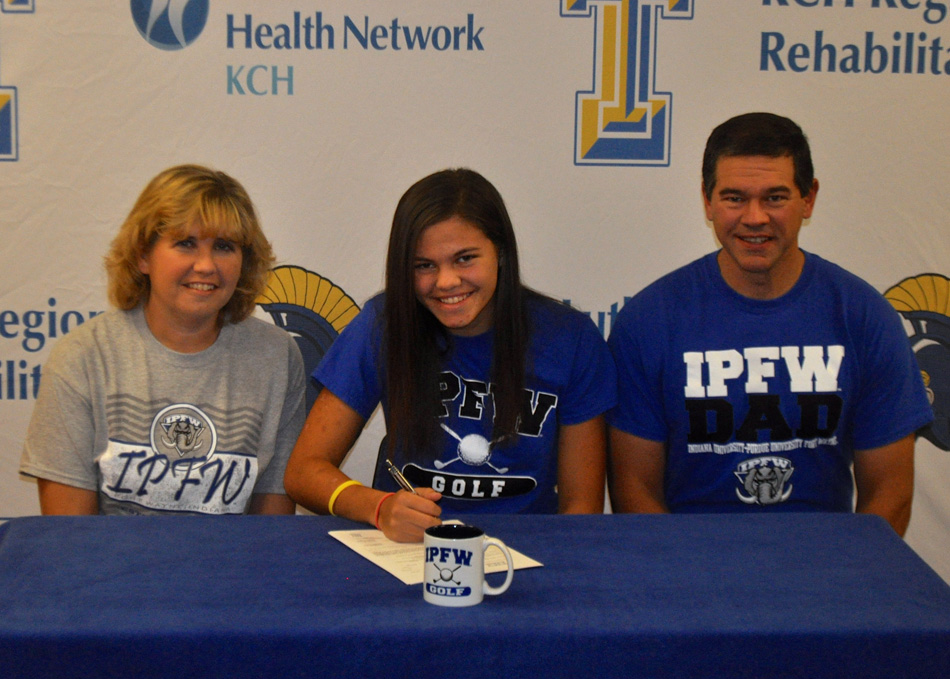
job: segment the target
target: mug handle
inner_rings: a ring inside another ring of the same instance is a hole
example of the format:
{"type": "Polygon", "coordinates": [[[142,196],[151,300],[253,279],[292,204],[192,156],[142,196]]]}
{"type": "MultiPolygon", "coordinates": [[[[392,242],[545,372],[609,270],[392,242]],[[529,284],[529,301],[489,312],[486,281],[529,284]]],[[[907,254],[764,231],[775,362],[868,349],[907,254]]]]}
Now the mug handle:
{"type": "Polygon", "coordinates": [[[487,595],[498,595],[504,593],[509,587],[513,578],[513,561],[509,550],[503,542],[495,538],[486,537],[483,542],[483,554],[487,551],[488,547],[493,545],[499,548],[505,557],[508,566],[506,579],[503,584],[498,587],[493,587],[485,580],[483,580],[483,593],[487,595]]]}

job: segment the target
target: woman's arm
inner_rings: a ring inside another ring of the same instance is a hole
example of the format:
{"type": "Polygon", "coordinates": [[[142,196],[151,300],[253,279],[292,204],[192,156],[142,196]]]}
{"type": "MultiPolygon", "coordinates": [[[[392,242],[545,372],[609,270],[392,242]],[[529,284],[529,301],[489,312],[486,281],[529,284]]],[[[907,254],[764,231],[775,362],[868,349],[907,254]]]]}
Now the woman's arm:
{"type": "Polygon", "coordinates": [[[252,495],[248,512],[249,514],[264,515],[285,515],[294,514],[296,510],[296,503],[286,495],[275,493],[256,493],[252,495]]]}
{"type": "Polygon", "coordinates": [[[606,430],[603,416],[598,416],[582,423],[571,425],[562,425],[559,429],[558,458],[558,480],[559,514],[602,513],[604,506],[605,473],[606,461],[606,430]]]}
{"type": "Polygon", "coordinates": [[[98,498],[96,491],[88,490],[41,478],[37,479],[41,514],[46,515],[95,515],[99,513],[98,498]]]}
{"type": "MultiPolygon", "coordinates": [[[[288,461],[284,481],[289,498],[313,512],[328,514],[328,503],[335,490],[349,479],[339,468],[348,452],[357,439],[365,423],[365,419],[325,387],[318,396],[288,461]]],[[[421,541],[425,528],[439,524],[440,508],[434,503],[442,496],[431,489],[417,489],[418,495],[402,492],[389,496],[384,492],[358,485],[352,485],[342,490],[335,500],[333,509],[335,515],[376,525],[378,508],[378,527],[391,539],[402,542],[421,541]]]]}

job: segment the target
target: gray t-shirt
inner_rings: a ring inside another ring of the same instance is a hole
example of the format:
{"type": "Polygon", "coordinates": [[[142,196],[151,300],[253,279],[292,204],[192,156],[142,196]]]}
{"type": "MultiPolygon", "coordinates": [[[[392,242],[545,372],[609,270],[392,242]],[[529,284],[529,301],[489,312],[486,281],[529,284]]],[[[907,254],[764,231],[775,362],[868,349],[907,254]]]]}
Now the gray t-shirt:
{"type": "Polygon", "coordinates": [[[194,354],[180,354],[162,345],[149,331],[141,307],[131,311],[111,311],[95,317],[56,343],[46,364],[22,454],[20,473],[98,492],[101,514],[140,514],[163,513],[224,514],[247,513],[252,493],[283,493],[284,467],[305,419],[305,386],[302,358],[294,340],[286,331],[255,318],[224,326],[212,347],[194,354]]]}

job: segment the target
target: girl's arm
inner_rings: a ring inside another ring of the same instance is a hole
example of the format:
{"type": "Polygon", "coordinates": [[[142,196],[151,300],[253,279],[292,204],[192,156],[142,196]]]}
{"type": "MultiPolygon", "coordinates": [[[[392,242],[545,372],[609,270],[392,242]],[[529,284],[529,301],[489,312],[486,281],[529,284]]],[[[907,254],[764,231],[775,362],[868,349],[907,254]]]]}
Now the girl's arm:
{"type": "MultiPolygon", "coordinates": [[[[327,514],[329,501],[335,490],[342,484],[350,480],[339,468],[348,452],[357,439],[365,423],[360,415],[325,387],[317,397],[286,467],[284,483],[289,497],[299,504],[316,513],[327,514]]],[[[360,485],[351,485],[341,491],[334,501],[333,511],[335,515],[377,526],[392,540],[403,542],[421,541],[425,528],[440,523],[438,517],[442,510],[434,503],[442,496],[431,489],[417,489],[418,495],[402,492],[392,495],[360,485]]]]}
{"type": "Polygon", "coordinates": [[[602,513],[604,508],[605,471],[606,465],[606,431],[604,419],[602,415],[578,424],[560,426],[559,431],[558,458],[558,480],[559,514],[602,513]]]}

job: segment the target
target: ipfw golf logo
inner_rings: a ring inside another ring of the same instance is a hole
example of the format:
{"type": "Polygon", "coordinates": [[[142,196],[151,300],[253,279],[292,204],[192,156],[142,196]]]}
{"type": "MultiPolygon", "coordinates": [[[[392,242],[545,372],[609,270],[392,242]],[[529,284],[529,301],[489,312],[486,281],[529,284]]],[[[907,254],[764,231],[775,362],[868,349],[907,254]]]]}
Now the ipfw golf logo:
{"type": "Polygon", "coordinates": [[[594,56],[592,89],[576,92],[575,165],[612,165],[669,166],[670,151],[673,93],[658,91],[655,81],[658,25],[665,20],[692,19],[694,0],[561,0],[561,16],[594,18],[594,56]]]}
{"type": "Polygon", "coordinates": [[[204,29],[208,17],[210,0],[131,0],[130,4],[133,20],[143,38],[154,47],[164,50],[179,50],[189,45],[196,40],[204,29]]]}

